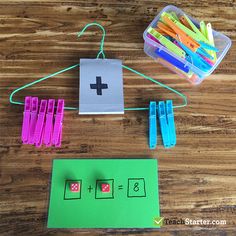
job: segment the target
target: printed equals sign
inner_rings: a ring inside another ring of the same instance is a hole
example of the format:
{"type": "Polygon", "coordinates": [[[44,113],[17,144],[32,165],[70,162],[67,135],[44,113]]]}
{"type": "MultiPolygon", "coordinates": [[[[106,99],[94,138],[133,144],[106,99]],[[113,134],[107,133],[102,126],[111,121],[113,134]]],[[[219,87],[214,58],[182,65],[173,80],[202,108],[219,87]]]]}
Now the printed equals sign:
{"type": "Polygon", "coordinates": [[[118,188],[118,190],[122,190],[123,189],[123,185],[119,185],[118,188]]]}

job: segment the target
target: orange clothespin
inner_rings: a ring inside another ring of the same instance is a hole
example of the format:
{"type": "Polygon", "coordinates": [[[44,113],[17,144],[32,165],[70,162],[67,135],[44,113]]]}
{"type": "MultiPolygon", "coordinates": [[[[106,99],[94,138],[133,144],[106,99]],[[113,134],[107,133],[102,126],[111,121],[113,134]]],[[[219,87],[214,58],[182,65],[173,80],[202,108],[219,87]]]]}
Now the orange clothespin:
{"type": "Polygon", "coordinates": [[[171,27],[173,31],[175,31],[176,34],[178,34],[178,37],[180,41],[194,52],[198,51],[197,50],[200,46],[200,44],[195,41],[190,37],[182,30],[177,26],[176,25],[167,15],[163,15],[163,18],[165,22],[166,23],[171,27]]]}
{"type": "Polygon", "coordinates": [[[158,22],[157,26],[159,29],[160,30],[165,32],[165,34],[166,34],[174,38],[175,38],[176,34],[172,29],[163,23],[162,22],[158,22]]]}
{"type": "Polygon", "coordinates": [[[161,29],[159,28],[154,28],[155,30],[164,36],[168,36],[168,33],[167,33],[161,29]]]}
{"type": "Polygon", "coordinates": [[[190,29],[192,29],[188,22],[184,16],[181,16],[179,19],[181,23],[190,29]]]}

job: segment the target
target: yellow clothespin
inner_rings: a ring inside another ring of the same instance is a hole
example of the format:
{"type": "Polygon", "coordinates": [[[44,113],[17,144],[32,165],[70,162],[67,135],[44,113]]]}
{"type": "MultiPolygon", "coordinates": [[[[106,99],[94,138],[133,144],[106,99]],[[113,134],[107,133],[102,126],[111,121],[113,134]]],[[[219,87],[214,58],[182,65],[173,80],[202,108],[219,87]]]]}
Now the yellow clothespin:
{"type": "MultiPolygon", "coordinates": [[[[214,41],[213,33],[212,30],[211,23],[208,23],[206,27],[207,35],[208,40],[211,45],[214,46],[215,46],[214,41]]],[[[216,61],[217,57],[216,52],[212,51],[208,52],[213,56],[214,59],[212,60],[216,61]]]]}

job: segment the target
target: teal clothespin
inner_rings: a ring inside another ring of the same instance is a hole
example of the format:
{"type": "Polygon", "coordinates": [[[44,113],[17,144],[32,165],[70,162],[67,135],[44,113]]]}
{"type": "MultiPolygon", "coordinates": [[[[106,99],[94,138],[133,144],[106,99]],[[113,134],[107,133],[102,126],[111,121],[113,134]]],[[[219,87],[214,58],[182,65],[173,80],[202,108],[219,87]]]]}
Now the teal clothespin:
{"type": "Polygon", "coordinates": [[[166,103],[167,123],[168,121],[169,130],[170,146],[172,147],[176,145],[176,133],[174,117],[173,106],[172,100],[167,100],[166,103]]]}
{"type": "Polygon", "coordinates": [[[151,101],[149,107],[149,145],[150,149],[155,149],[157,144],[157,119],[156,114],[157,112],[156,103],[155,101],[151,101]]]}
{"type": "Polygon", "coordinates": [[[191,58],[191,61],[187,56],[186,58],[189,62],[193,64],[197,67],[201,69],[201,70],[206,72],[210,70],[211,66],[212,65],[210,65],[202,58],[196,53],[193,52],[187,47],[182,43],[176,40],[176,41],[186,52],[191,58]]]}
{"type": "Polygon", "coordinates": [[[164,101],[160,101],[158,104],[158,112],[160,125],[161,133],[163,144],[165,148],[169,148],[175,146],[176,144],[176,134],[173,109],[172,101],[171,100],[167,100],[166,103],[166,105],[164,101]]]}
{"type": "Polygon", "coordinates": [[[166,112],[165,104],[164,101],[160,101],[158,104],[158,112],[160,127],[161,133],[163,144],[165,148],[170,147],[169,129],[168,126],[166,112]]]}

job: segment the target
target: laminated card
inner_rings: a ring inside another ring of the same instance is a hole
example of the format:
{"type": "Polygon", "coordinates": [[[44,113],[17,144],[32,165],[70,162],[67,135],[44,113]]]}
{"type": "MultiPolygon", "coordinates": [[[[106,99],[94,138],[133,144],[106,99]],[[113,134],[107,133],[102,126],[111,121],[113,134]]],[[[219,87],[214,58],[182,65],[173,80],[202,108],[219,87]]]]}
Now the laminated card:
{"type": "Polygon", "coordinates": [[[124,114],[124,103],[123,86],[122,65],[122,61],[115,59],[80,59],[80,78],[79,101],[79,114],[124,114]]]}
{"type": "Polygon", "coordinates": [[[70,159],[55,159],[53,162],[50,200],[48,216],[48,228],[159,228],[161,220],[160,215],[158,187],[158,167],[156,159],[70,159]]]}

